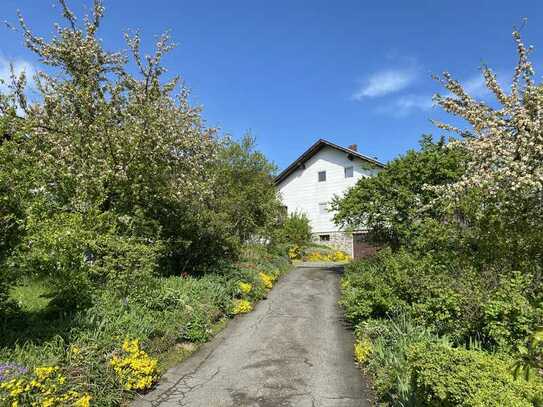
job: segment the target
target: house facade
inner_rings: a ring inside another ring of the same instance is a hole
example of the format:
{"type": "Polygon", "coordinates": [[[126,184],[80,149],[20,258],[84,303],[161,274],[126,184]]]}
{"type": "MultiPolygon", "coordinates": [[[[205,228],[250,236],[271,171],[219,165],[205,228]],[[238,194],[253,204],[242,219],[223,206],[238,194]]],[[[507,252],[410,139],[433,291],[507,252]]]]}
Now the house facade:
{"type": "Polygon", "coordinates": [[[347,233],[336,226],[333,221],[333,214],[328,206],[335,195],[341,196],[361,178],[375,175],[385,166],[375,159],[364,155],[357,151],[357,146],[342,147],[321,138],[275,178],[275,182],[284,205],[289,213],[298,212],[305,213],[310,221],[314,241],[346,252],[353,256],[355,251],[353,247],[353,233],[347,233]]]}

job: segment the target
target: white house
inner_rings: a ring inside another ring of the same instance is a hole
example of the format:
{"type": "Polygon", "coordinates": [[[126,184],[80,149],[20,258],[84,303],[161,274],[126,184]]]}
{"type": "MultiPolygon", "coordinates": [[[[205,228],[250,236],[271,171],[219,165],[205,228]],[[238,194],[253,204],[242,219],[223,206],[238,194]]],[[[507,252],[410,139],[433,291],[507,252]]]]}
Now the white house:
{"type": "MultiPolygon", "coordinates": [[[[320,139],[276,177],[275,182],[288,213],[301,212],[307,215],[311,224],[313,235],[313,240],[345,251],[352,256],[356,253],[353,244],[353,235],[340,230],[333,222],[333,214],[329,209],[329,203],[335,195],[343,195],[347,189],[355,185],[360,178],[373,176],[385,166],[375,159],[359,153],[355,144],[345,148],[325,140],[320,139]]],[[[364,239],[355,239],[355,246],[357,242],[364,239]]]]}

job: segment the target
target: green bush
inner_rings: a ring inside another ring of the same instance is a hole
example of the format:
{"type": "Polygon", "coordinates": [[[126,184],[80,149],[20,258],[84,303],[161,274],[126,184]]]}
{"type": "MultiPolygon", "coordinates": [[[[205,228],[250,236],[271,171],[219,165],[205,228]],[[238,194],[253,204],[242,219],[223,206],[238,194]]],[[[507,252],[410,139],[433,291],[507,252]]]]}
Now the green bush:
{"type": "Polygon", "coordinates": [[[515,348],[539,326],[543,321],[543,304],[535,300],[530,301],[530,296],[528,292],[532,280],[532,276],[523,274],[519,272],[515,272],[511,277],[503,278],[499,286],[482,306],[483,310],[483,334],[493,343],[503,348],[511,347],[515,348]]]}
{"type": "Polygon", "coordinates": [[[291,245],[295,245],[301,248],[307,245],[311,240],[311,229],[308,217],[303,213],[294,212],[288,215],[284,220],[278,232],[277,240],[291,245]]]}
{"type": "Polygon", "coordinates": [[[411,377],[411,367],[407,358],[409,349],[415,344],[422,342],[431,343],[446,341],[437,337],[428,329],[412,320],[408,314],[400,313],[392,318],[383,320],[367,320],[356,327],[356,338],[368,338],[372,343],[372,351],[365,365],[367,371],[371,377],[374,389],[380,401],[392,405],[412,405],[413,397],[413,391],[411,377]]]}
{"type": "Polygon", "coordinates": [[[517,407],[531,407],[540,405],[543,401],[543,382],[540,377],[535,377],[528,381],[520,379],[515,380],[511,372],[512,361],[509,357],[493,355],[481,351],[453,348],[439,344],[422,343],[412,347],[408,354],[408,359],[412,373],[412,381],[416,397],[417,405],[425,406],[446,407],[450,406],[481,407],[506,406],[517,407]]]}
{"type": "Polygon", "coordinates": [[[424,256],[402,249],[395,252],[384,249],[375,258],[349,264],[342,280],[342,297],[340,301],[344,308],[347,319],[355,325],[368,318],[384,318],[401,310],[406,311],[417,322],[428,327],[437,335],[447,335],[455,344],[465,344],[472,338],[477,338],[489,349],[497,346],[503,350],[514,350],[543,320],[541,301],[538,293],[531,292],[533,277],[528,274],[513,273],[505,270],[483,274],[472,267],[452,259],[446,264],[429,255],[424,256]]]}

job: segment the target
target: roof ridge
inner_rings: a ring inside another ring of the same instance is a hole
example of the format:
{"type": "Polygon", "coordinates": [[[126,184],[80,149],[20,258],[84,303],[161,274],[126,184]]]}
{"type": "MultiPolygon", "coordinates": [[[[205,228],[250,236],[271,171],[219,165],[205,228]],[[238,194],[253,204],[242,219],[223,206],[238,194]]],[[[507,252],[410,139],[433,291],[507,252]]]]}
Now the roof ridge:
{"type": "Polygon", "coordinates": [[[275,184],[280,183],[302,164],[314,155],[325,145],[329,146],[357,157],[370,162],[380,167],[384,167],[385,165],[376,159],[362,154],[359,152],[339,145],[322,138],[320,138],[314,143],[295,160],[280,173],[274,180],[275,184]]]}

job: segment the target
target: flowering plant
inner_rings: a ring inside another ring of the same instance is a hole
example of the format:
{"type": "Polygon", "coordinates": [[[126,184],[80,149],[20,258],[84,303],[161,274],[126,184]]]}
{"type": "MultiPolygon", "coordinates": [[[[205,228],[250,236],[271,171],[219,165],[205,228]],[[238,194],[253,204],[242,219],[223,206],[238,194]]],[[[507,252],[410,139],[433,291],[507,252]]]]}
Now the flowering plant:
{"type": "Polygon", "coordinates": [[[252,311],[253,307],[250,301],[243,299],[239,299],[234,301],[233,314],[238,314],[247,313],[252,311]]]}
{"type": "Polygon", "coordinates": [[[273,277],[270,275],[263,272],[259,272],[259,277],[261,281],[265,288],[270,289],[273,287],[273,277]]]}
{"type": "Polygon", "coordinates": [[[157,360],[151,357],[144,351],[140,347],[139,339],[129,340],[128,339],[123,342],[121,355],[115,355],[110,359],[110,364],[123,386],[127,390],[148,390],[157,381],[158,375],[157,360]]]}
{"type": "Polygon", "coordinates": [[[13,407],[24,406],[29,405],[47,407],[59,405],[72,405],[78,407],[89,407],[91,398],[89,394],[82,394],[74,390],[70,390],[65,376],[61,373],[60,368],[56,366],[50,366],[38,367],[29,373],[27,369],[21,366],[9,363],[1,365],[0,369],[2,376],[0,380],[0,404],[4,406],[4,403],[13,407]]]}
{"type": "Polygon", "coordinates": [[[366,361],[368,356],[369,356],[373,349],[373,346],[370,340],[366,338],[357,341],[354,346],[354,352],[355,358],[358,363],[362,363],[366,361]]]}
{"type": "Polygon", "coordinates": [[[252,284],[245,282],[240,282],[239,285],[239,287],[242,293],[244,294],[248,294],[251,292],[252,288],[252,284]]]}

